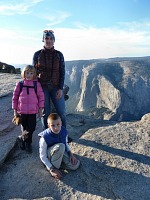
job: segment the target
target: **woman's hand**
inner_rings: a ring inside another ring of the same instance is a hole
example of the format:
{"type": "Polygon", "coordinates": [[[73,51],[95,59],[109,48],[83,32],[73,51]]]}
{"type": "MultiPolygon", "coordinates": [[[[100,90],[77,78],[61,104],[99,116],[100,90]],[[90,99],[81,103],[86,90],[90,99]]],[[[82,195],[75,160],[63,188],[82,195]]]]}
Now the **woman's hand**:
{"type": "Polygon", "coordinates": [[[56,93],[56,99],[60,99],[62,96],[63,92],[60,88],[56,93]]]}

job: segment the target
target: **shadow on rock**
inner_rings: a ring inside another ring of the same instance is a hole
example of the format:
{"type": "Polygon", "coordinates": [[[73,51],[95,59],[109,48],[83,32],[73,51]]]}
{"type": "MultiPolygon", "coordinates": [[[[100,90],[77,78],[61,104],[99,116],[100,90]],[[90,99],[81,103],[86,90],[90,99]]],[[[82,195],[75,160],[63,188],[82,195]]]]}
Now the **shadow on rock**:
{"type": "Polygon", "coordinates": [[[150,183],[150,179],[140,174],[134,173],[127,170],[123,170],[121,169],[108,166],[103,163],[96,161],[93,159],[81,156],[77,156],[81,160],[82,164],[78,170],[74,172],[70,172],[67,176],[64,177],[63,182],[65,184],[72,188],[73,188],[74,192],[77,191],[81,192],[83,195],[83,193],[96,195],[98,199],[98,197],[102,197],[108,199],[116,200],[117,199],[130,200],[128,199],[137,200],[147,200],[150,195],[150,189],[149,191],[150,183]]]}
{"type": "Polygon", "coordinates": [[[91,141],[83,139],[79,139],[77,142],[77,143],[87,146],[93,147],[100,150],[110,153],[114,155],[116,155],[126,158],[137,161],[138,162],[148,165],[150,165],[150,157],[145,155],[132,152],[120,149],[115,149],[117,148],[110,147],[106,145],[101,144],[94,141],[91,141]]]}

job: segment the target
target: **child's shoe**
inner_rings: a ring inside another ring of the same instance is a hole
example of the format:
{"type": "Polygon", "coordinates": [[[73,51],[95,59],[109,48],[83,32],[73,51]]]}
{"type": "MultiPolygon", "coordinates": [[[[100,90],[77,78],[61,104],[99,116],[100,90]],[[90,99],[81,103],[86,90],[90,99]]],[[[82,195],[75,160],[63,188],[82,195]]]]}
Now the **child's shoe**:
{"type": "Polygon", "coordinates": [[[26,143],[26,149],[27,153],[32,153],[32,147],[30,143],[26,143]]]}
{"type": "Polygon", "coordinates": [[[20,148],[20,149],[25,150],[25,143],[20,135],[19,137],[18,135],[17,141],[18,145],[20,148]]]}
{"type": "Polygon", "coordinates": [[[74,140],[72,138],[68,136],[68,143],[70,143],[74,140]]]}

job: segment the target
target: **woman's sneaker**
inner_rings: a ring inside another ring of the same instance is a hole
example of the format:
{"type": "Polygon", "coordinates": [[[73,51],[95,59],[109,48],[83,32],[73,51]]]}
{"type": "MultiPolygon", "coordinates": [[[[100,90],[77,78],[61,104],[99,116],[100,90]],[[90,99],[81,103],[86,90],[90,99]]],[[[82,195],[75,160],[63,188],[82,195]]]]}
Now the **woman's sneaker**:
{"type": "Polygon", "coordinates": [[[19,137],[18,135],[17,141],[18,145],[20,148],[20,149],[25,150],[25,143],[20,135],[19,137]]]}

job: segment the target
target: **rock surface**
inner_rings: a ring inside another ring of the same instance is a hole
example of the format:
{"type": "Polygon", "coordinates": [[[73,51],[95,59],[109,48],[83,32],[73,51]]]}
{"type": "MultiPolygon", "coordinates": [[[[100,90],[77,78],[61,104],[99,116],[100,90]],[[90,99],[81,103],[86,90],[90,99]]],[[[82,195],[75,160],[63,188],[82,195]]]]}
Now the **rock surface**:
{"type": "MultiPolygon", "coordinates": [[[[76,171],[64,171],[62,180],[57,180],[53,179],[39,160],[38,151],[38,143],[39,139],[37,135],[41,130],[41,123],[38,121],[36,130],[34,134],[33,143],[33,153],[30,155],[19,149],[16,144],[16,138],[20,133],[20,127],[12,125],[11,121],[13,113],[11,109],[11,102],[12,92],[15,82],[18,78],[18,75],[7,75],[5,76],[12,88],[9,87],[9,92],[4,91],[6,95],[0,98],[0,162],[1,166],[0,177],[0,199],[5,200],[25,199],[48,200],[78,200],[82,199],[91,200],[148,200],[150,196],[150,114],[143,116],[141,120],[132,122],[119,122],[95,119],[81,115],[69,114],[67,116],[67,126],[69,134],[74,140],[70,145],[73,153],[81,160],[81,167],[76,171]]],[[[3,84],[0,78],[0,86],[3,84]]],[[[5,81],[5,87],[7,84],[5,81]]]]}

